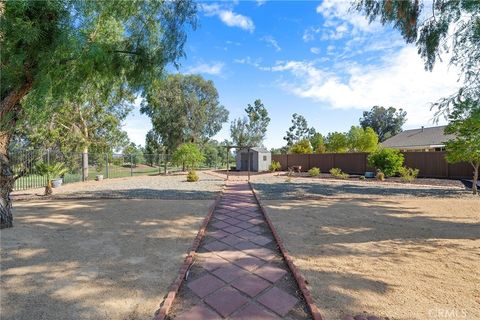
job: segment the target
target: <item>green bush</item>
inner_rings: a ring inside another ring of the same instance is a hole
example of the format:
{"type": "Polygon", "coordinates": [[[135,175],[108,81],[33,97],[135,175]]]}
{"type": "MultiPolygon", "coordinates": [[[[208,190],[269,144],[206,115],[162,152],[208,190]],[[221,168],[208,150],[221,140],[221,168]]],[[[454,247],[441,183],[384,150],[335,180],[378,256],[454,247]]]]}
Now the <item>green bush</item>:
{"type": "Polygon", "coordinates": [[[310,176],[314,177],[319,175],[320,173],[320,169],[316,167],[312,167],[314,168],[311,168],[308,172],[310,176]]]}
{"type": "Polygon", "coordinates": [[[365,176],[360,176],[359,179],[362,180],[366,180],[365,176]]]}
{"type": "Polygon", "coordinates": [[[277,161],[272,161],[269,167],[269,171],[273,172],[281,170],[281,164],[277,161]]]}
{"type": "Polygon", "coordinates": [[[403,167],[404,157],[399,150],[387,148],[383,148],[376,151],[368,156],[368,162],[369,166],[374,167],[382,172],[387,177],[393,176],[403,167]]]}
{"type": "Polygon", "coordinates": [[[293,154],[309,154],[313,153],[313,150],[309,140],[308,139],[304,139],[299,141],[290,147],[289,152],[293,154]]]}
{"type": "Polygon", "coordinates": [[[380,181],[384,181],[385,179],[385,174],[383,172],[379,171],[378,171],[376,175],[376,179],[380,181]]]}
{"type": "Polygon", "coordinates": [[[407,182],[412,182],[417,178],[419,171],[419,169],[415,169],[406,167],[401,167],[398,171],[401,177],[402,181],[407,182]]]}
{"type": "Polygon", "coordinates": [[[329,170],[330,174],[336,178],[343,179],[347,179],[349,178],[349,174],[342,172],[342,170],[338,168],[333,168],[329,170]]]}
{"type": "Polygon", "coordinates": [[[195,182],[199,180],[199,176],[197,175],[196,171],[192,170],[188,172],[187,177],[187,181],[190,182],[195,182]]]}
{"type": "Polygon", "coordinates": [[[174,153],[172,159],[173,163],[178,166],[182,166],[186,169],[193,171],[193,169],[197,168],[199,164],[205,160],[203,155],[199,148],[195,144],[191,143],[184,143],[177,148],[174,153]]]}

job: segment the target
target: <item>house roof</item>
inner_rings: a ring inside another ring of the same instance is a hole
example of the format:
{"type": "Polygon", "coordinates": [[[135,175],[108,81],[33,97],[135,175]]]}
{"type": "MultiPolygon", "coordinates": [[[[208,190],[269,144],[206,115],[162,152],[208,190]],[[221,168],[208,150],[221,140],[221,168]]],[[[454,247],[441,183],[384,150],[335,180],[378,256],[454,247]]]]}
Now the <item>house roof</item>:
{"type": "MultiPolygon", "coordinates": [[[[266,149],[267,148],[261,147],[251,147],[250,149],[251,151],[255,151],[259,153],[269,153],[271,152],[266,149]]],[[[243,152],[247,152],[247,150],[248,149],[244,148],[240,150],[239,149],[239,153],[243,152]]]]}
{"type": "Polygon", "coordinates": [[[381,143],[382,146],[387,147],[394,148],[417,147],[423,147],[444,146],[445,142],[450,139],[455,138],[455,135],[449,134],[445,134],[444,130],[447,126],[436,126],[438,127],[422,128],[424,127],[418,129],[406,130],[388,139],[381,143]]]}

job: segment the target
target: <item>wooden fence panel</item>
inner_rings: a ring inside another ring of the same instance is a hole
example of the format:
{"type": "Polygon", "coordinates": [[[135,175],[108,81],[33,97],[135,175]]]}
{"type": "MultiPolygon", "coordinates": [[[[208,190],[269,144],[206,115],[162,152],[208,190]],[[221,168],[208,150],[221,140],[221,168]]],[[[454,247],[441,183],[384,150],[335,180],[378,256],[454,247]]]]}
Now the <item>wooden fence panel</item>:
{"type": "MultiPolygon", "coordinates": [[[[327,153],[323,154],[306,154],[272,155],[272,160],[279,161],[284,171],[289,167],[296,166],[302,166],[302,171],[307,171],[313,167],[319,168],[322,172],[327,173],[332,168],[336,167],[349,174],[364,174],[365,171],[375,171],[375,168],[369,168],[367,161],[368,153],[327,153]]],[[[469,163],[448,164],[445,158],[445,152],[404,152],[405,166],[419,169],[419,177],[444,178],[452,178],[456,179],[463,178],[471,178],[473,169],[469,163]]]]}

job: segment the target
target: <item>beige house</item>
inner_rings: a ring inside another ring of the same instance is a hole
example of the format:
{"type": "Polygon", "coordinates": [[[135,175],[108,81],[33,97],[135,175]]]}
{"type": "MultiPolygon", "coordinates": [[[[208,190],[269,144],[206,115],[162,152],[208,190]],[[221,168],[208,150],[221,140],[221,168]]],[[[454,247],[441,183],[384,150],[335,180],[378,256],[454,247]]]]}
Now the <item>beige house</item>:
{"type": "Polygon", "coordinates": [[[445,151],[445,142],[456,137],[455,135],[443,133],[446,126],[431,127],[427,128],[422,126],[420,129],[405,130],[381,143],[383,147],[398,149],[401,151],[445,151]]]}

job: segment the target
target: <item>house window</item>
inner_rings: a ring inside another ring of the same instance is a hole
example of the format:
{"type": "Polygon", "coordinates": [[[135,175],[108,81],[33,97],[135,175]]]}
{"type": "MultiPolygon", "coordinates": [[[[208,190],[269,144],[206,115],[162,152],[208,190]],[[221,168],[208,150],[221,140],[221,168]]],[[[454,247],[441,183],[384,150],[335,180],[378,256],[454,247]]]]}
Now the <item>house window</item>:
{"type": "Polygon", "coordinates": [[[267,156],[265,154],[263,157],[263,161],[267,161],[267,156]]]}

